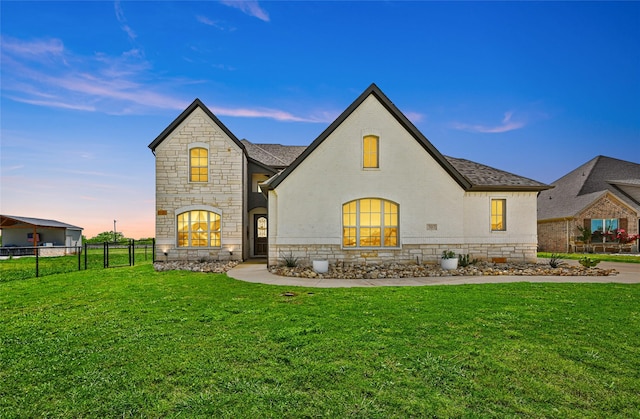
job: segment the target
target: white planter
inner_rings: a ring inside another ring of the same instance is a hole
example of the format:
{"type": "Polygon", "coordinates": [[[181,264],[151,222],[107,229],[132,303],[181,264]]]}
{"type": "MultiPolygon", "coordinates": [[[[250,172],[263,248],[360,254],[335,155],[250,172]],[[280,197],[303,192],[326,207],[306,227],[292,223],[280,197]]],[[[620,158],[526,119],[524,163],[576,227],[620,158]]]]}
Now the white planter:
{"type": "Polygon", "coordinates": [[[328,272],[328,260],[315,260],[311,263],[313,263],[313,270],[317,273],[324,273],[328,272]]]}
{"type": "Polygon", "coordinates": [[[458,263],[458,258],[449,258],[447,259],[441,259],[441,265],[442,269],[449,270],[453,270],[457,269],[458,263]]]}

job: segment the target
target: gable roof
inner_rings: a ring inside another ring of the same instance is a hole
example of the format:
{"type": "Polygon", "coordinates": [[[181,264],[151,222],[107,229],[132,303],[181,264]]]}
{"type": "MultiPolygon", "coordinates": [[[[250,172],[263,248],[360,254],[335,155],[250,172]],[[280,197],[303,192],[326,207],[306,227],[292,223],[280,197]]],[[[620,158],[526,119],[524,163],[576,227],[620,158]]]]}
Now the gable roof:
{"type": "Polygon", "coordinates": [[[7,228],[41,227],[50,228],[62,228],[74,230],[83,230],[83,228],[64,223],[54,220],[25,217],[5,215],[0,215],[0,229],[7,228]]]}
{"type": "Polygon", "coordinates": [[[468,190],[475,191],[488,191],[499,190],[504,191],[509,190],[520,191],[527,190],[538,191],[551,188],[550,186],[534,180],[478,163],[464,159],[456,158],[445,156],[446,159],[466,178],[470,181],[472,185],[468,190]]]}
{"type": "Polygon", "coordinates": [[[285,169],[276,176],[263,184],[270,189],[274,189],[291,173],[328,137],[370,96],[374,96],[378,101],[396,120],[433,158],[464,190],[527,190],[538,191],[548,188],[548,185],[472,162],[467,160],[444,157],[431,143],[388,98],[375,84],[371,84],[332,124],[327,128],[285,169]]]}
{"type": "Polygon", "coordinates": [[[262,164],[270,167],[283,168],[289,166],[300,154],[304,152],[307,147],[305,146],[294,146],[275,144],[254,144],[245,139],[241,140],[241,142],[245,147],[248,157],[262,164]]]}
{"type": "Polygon", "coordinates": [[[223,131],[223,132],[243,150],[244,150],[244,146],[236,137],[213,113],[197,98],[160,134],[148,146],[155,154],[155,149],[183,122],[188,118],[191,113],[198,107],[202,109],[208,117],[212,119],[223,131]]]}
{"type": "Polygon", "coordinates": [[[606,193],[612,194],[640,214],[640,168],[640,164],[603,156],[598,156],[585,163],[551,184],[556,188],[540,193],[538,200],[538,220],[572,217],[575,216],[606,193]]]}

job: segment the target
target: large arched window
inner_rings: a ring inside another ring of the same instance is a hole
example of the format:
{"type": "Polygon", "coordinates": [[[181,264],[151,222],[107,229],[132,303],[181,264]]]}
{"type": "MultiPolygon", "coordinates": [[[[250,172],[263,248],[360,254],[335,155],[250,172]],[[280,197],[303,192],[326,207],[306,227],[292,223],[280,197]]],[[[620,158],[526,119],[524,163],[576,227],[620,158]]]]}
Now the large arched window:
{"type": "Polygon", "coordinates": [[[208,149],[200,147],[196,147],[189,150],[189,182],[208,182],[208,149]]]}
{"type": "Polygon", "coordinates": [[[214,212],[202,210],[193,210],[179,214],[177,218],[177,226],[178,234],[177,239],[178,247],[221,247],[221,219],[220,215],[214,212]]]}
{"type": "Polygon", "coordinates": [[[393,202],[382,199],[370,198],[366,198],[348,202],[343,205],[343,247],[398,247],[398,205],[393,202]]]}

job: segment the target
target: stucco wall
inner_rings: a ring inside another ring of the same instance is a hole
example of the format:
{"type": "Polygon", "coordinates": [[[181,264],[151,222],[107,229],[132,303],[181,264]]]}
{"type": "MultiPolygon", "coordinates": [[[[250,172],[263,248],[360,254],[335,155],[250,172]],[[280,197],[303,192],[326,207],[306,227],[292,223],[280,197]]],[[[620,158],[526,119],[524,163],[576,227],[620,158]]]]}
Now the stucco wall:
{"type": "Polygon", "coordinates": [[[241,148],[218,127],[200,108],[196,108],[170,135],[156,147],[156,246],[159,258],[164,258],[163,253],[168,252],[168,259],[198,259],[202,258],[221,259],[241,259],[243,254],[243,234],[246,218],[243,197],[243,188],[246,166],[245,158],[241,148]],[[177,248],[176,226],[177,208],[214,208],[222,214],[221,248],[177,248]],[[209,150],[209,178],[207,183],[189,182],[188,172],[189,166],[189,147],[195,144],[206,145],[209,150]]]}
{"type": "Polygon", "coordinates": [[[295,250],[301,259],[307,261],[316,254],[326,253],[331,261],[347,258],[362,258],[361,253],[377,253],[376,257],[400,260],[430,259],[445,249],[458,249],[460,253],[471,253],[471,249],[483,258],[500,257],[522,260],[535,260],[536,232],[536,193],[502,193],[498,194],[466,193],[455,181],[374,97],[370,96],[269,195],[270,242],[269,251],[269,264],[277,264],[283,253],[295,250]],[[342,233],[342,204],[359,198],[380,198],[396,202],[399,206],[399,234],[401,246],[397,249],[341,249],[342,233]],[[507,198],[508,232],[496,234],[490,232],[490,200],[492,196],[507,198]],[[362,169],[362,137],[367,134],[379,135],[380,169],[362,169]]]}

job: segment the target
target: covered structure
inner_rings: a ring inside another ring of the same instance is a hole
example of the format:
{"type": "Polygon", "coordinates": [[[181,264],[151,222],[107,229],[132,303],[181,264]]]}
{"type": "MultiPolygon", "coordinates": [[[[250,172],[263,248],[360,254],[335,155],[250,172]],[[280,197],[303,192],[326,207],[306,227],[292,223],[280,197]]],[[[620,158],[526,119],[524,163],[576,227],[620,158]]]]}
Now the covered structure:
{"type": "Polygon", "coordinates": [[[82,246],[82,228],[54,220],[27,217],[4,215],[0,215],[0,229],[2,232],[2,254],[7,253],[7,249],[13,248],[46,247],[52,255],[60,255],[74,252],[76,247],[82,246]]]}

